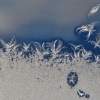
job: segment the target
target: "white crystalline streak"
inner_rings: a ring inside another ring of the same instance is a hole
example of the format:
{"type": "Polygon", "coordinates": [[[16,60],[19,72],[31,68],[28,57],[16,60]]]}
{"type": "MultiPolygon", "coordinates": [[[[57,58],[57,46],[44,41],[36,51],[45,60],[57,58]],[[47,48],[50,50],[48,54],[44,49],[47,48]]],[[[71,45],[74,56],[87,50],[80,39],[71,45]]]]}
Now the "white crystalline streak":
{"type": "Polygon", "coordinates": [[[88,16],[91,16],[98,12],[100,9],[100,4],[95,5],[97,6],[92,7],[90,11],[89,12],[88,16]]]}
{"type": "Polygon", "coordinates": [[[93,22],[95,23],[86,24],[88,25],[83,25],[77,28],[76,31],[78,34],[84,34],[84,32],[87,32],[88,33],[86,39],[88,40],[92,34],[96,31],[94,28],[97,23],[98,22],[93,22]]]}

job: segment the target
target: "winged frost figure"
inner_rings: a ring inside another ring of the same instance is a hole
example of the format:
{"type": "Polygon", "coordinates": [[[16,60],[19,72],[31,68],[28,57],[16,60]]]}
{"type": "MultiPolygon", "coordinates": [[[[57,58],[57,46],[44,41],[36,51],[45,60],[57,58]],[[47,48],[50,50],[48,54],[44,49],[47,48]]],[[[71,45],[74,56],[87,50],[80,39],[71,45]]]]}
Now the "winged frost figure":
{"type": "Polygon", "coordinates": [[[71,43],[68,44],[70,44],[72,49],[74,53],[74,56],[78,54],[75,54],[79,51],[81,51],[79,50],[83,48],[83,45],[75,45],[71,43]]]}
{"type": "Polygon", "coordinates": [[[21,52],[19,52],[20,57],[21,56],[24,56],[24,58],[29,57],[30,51],[30,49],[31,43],[28,44],[24,43],[23,44],[21,52]]]}
{"type": "Polygon", "coordinates": [[[90,41],[90,43],[94,45],[94,48],[100,48],[100,40],[96,41],[97,42],[93,41],[90,41]]]}
{"type": "Polygon", "coordinates": [[[4,40],[0,39],[0,41],[2,45],[6,52],[6,53],[10,53],[10,51],[15,51],[18,46],[16,43],[16,42],[13,38],[10,42],[6,43],[4,40]]]}
{"type": "Polygon", "coordinates": [[[88,41],[95,46],[93,47],[95,48],[100,48],[100,36],[97,36],[96,39],[96,41],[88,41]]]}
{"type": "Polygon", "coordinates": [[[16,44],[15,38],[12,38],[10,42],[6,43],[4,40],[0,39],[1,45],[3,46],[2,49],[6,50],[3,52],[3,56],[6,56],[10,59],[8,60],[14,61],[12,60],[17,59],[17,49],[19,45],[16,44]]]}
{"type": "Polygon", "coordinates": [[[81,59],[81,49],[83,49],[83,45],[76,45],[69,43],[70,44],[73,51],[73,62],[80,61],[81,59]]]}
{"type": "Polygon", "coordinates": [[[96,55],[98,56],[95,56],[95,62],[100,64],[100,55],[96,55]]]}
{"type": "Polygon", "coordinates": [[[92,7],[90,11],[89,12],[88,16],[91,16],[98,12],[100,9],[100,4],[95,5],[97,6],[92,7]]]}
{"type": "Polygon", "coordinates": [[[49,48],[44,47],[47,45],[49,45],[49,44],[44,42],[41,44],[37,42],[34,42],[35,50],[35,58],[40,60],[44,60],[44,57],[50,55],[50,51],[49,48]]]}
{"type": "Polygon", "coordinates": [[[68,64],[72,65],[74,58],[72,54],[70,53],[64,55],[64,60],[63,58],[64,62],[64,63],[68,63],[68,64]]]}
{"type": "Polygon", "coordinates": [[[87,32],[88,33],[86,39],[87,37],[87,41],[93,33],[93,32],[97,31],[94,29],[95,23],[90,23],[92,24],[82,25],[82,26],[77,28],[76,31],[77,32],[80,34],[84,34],[84,32],[87,32]]]}
{"type": "Polygon", "coordinates": [[[83,48],[82,58],[88,62],[90,62],[90,59],[88,58],[91,58],[93,54],[91,51],[87,51],[84,49],[83,48]]]}
{"type": "Polygon", "coordinates": [[[72,46],[71,47],[73,50],[74,51],[78,50],[84,46],[80,45],[75,45],[71,43],[68,44],[72,46]]]}
{"type": "Polygon", "coordinates": [[[24,52],[28,52],[31,44],[29,43],[30,44],[23,43],[23,50],[24,52]]]}
{"type": "Polygon", "coordinates": [[[63,42],[60,40],[55,40],[54,42],[50,44],[51,51],[52,55],[53,60],[54,59],[59,56],[59,54],[64,47],[63,46],[63,42]]]}

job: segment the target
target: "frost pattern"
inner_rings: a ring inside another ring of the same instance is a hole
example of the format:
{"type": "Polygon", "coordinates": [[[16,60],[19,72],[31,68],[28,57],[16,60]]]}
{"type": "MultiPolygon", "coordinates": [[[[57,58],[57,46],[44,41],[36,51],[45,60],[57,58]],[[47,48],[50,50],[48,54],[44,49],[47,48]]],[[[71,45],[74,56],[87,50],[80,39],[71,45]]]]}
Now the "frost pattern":
{"type": "MultiPolygon", "coordinates": [[[[88,49],[82,44],[78,44],[68,43],[64,41],[57,39],[53,41],[40,43],[38,42],[31,42],[28,44],[25,43],[21,44],[17,44],[15,37],[12,38],[11,41],[10,41],[6,43],[4,40],[0,39],[0,58],[1,59],[5,60],[6,59],[10,62],[15,63],[16,61],[16,63],[24,61],[25,63],[30,62],[28,63],[43,64],[47,65],[60,64],[71,64],[83,62],[84,63],[91,63],[100,64],[100,34],[98,33],[96,33],[96,29],[95,26],[100,23],[99,21],[94,21],[94,22],[84,25],[77,27],[75,31],[80,38],[83,38],[80,36],[85,34],[86,39],[85,41],[87,45],[91,45],[91,48],[93,49],[88,49]],[[95,39],[92,39],[91,36],[93,35],[96,34],[95,39]],[[94,52],[98,52],[97,54],[94,52]]],[[[90,13],[92,14],[96,13],[99,9],[100,8],[100,4],[91,9],[90,13]]]]}
{"type": "MultiPolygon", "coordinates": [[[[52,64],[61,64],[59,63],[66,64],[72,64],[81,62],[90,63],[94,63],[99,64],[100,62],[100,55],[95,55],[93,51],[91,50],[86,50],[84,46],[82,44],[77,45],[70,43],[69,42],[70,47],[65,46],[61,40],[57,40],[50,42],[45,42],[41,43],[37,42],[32,42],[28,44],[25,43],[21,44],[17,44],[15,40],[12,39],[11,41],[7,43],[1,39],[0,40],[1,47],[0,50],[0,58],[5,59],[5,58],[9,60],[7,61],[13,62],[17,62],[21,60],[29,61],[29,62],[33,63],[42,64],[42,63],[51,65],[52,64]],[[67,49],[68,48],[70,48],[71,49],[70,54],[67,49]],[[92,59],[93,57],[94,59],[94,60],[92,59]]],[[[95,41],[89,41],[89,42],[94,45],[93,46],[94,49],[98,48],[99,51],[100,49],[100,39],[99,39],[95,41]]]]}

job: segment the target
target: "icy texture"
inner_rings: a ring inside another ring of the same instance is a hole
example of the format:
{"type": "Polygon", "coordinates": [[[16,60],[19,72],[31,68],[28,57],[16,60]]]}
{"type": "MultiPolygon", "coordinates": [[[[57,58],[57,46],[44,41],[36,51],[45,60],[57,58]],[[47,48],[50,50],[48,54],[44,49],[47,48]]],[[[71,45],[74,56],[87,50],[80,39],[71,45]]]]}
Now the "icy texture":
{"type": "MultiPolygon", "coordinates": [[[[12,39],[11,41],[7,43],[1,39],[0,42],[1,46],[0,51],[0,58],[6,60],[4,59],[8,59],[11,62],[17,62],[21,60],[30,61],[28,62],[40,64],[42,63],[49,64],[56,64],[54,63],[59,64],[61,63],[66,64],[73,64],[78,62],[93,63],[99,64],[100,62],[100,56],[99,54],[95,54],[92,49],[88,50],[81,44],[82,45],[77,45],[70,43],[69,42],[69,47],[65,46],[61,40],[57,40],[50,42],[44,42],[42,43],[34,42],[27,44],[25,43],[21,44],[17,44],[15,40],[12,39]],[[70,52],[68,52],[67,48],[68,50],[70,47],[70,52]]],[[[95,41],[92,40],[88,42],[87,40],[87,43],[90,43],[92,45],[93,49],[97,49],[100,50],[100,39],[95,41]]]]}
{"type": "MultiPolygon", "coordinates": [[[[80,44],[66,43],[64,41],[57,39],[53,41],[40,43],[38,42],[33,42],[33,41],[28,44],[25,43],[21,44],[17,44],[14,36],[11,41],[10,41],[7,43],[1,39],[0,40],[0,59],[6,60],[4,59],[6,59],[11,62],[18,62],[23,61],[38,64],[52,65],[55,64],[71,64],[83,62],[86,63],[92,63],[99,64],[100,62],[100,34],[98,33],[97,32],[96,25],[100,23],[99,21],[96,21],[89,23],[85,25],[80,26],[75,29],[75,31],[78,37],[82,39],[83,43],[85,40],[85,45],[86,43],[87,47],[84,46],[84,44],[80,44]],[[83,36],[85,37],[83,40],[83,36]],[[91,46],[91,48],[88,47],[91,46]]],[[[90,12],[92,13],[92,14],[97,12],[99,9],[100,5],[98,4],[96,7],[92,8],[90,12]]]]}

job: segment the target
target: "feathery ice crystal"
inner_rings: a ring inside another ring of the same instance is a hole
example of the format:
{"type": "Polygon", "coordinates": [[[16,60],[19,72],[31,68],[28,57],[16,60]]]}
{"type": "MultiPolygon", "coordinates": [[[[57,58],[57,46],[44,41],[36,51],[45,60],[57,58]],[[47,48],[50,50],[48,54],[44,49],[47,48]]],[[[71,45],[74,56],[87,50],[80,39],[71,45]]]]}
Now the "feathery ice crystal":
{"type": "MultiPolygon", "coordinates": [[[[35,62],[42,64],[42,63],[45,64],[70,64],[83,62],[90,63],[90,62],[93,63],[95,62],[96,64],[100,63],[100,34],[97,34],[96,39],[94,40],[90,39],[94,32],[96,33],[96,31],[95,26],[99,23],[100,23],[99,21],[95,21],[91,23],[86,25],[83,25],[77,28],[76,31],[78,35],[82,35],[82,34],[86,33],[86,39],[87,44],[89,43],[93,46],[91,47],[93,48],[88,50],[83,44],[75,45],[77,44],[67,43],[70,45],[70,49],[71,49],[70,54],[67,49],[69,48],[69,47],[66,46],[66,43],[63,44],[64,41],[60,40],[55,40],[51,42],[45,42],[41,43],[37,42],[32,42],[28,44],[25,43],[21,44],[17,44],[15,38],[11,38],[13,39],[11,41],[7,43],[1,39],[0,40],[0,59],[6,59],[6,57],[9,61],[14,62],[14,61],[17,62],[23,60],[27,61],[31,61],[31,63],[37,63],[35,62]],[[97,49],[99,53],[97,54],[95,54],[95,52],[97,49]]],[[[91,9],[90,13],[92,14],[96,13],[99,9],[100,8],[100,4],[91,9]]]]}
{"type": "Polygon", "coordinates": [[[77,28],[76,31],[80,36],[82,33],[87,33],[86,38],[86,40],[89,40],[90,36],[96,31],[94,27],[95,25],[95,23],[90,23],[92,24],[82,25],[82,26],[77,28]]]}
{"type": "MultiPolygon", "coordinates": [[[[64,46],[63,41],[59,40],[56,40],[52,42],[45,42],[41,43],[37,42],[29,43],[30,44],[23,43],[22,48],[23,49],[19,50],[20,44],[17,44],[15,40],[11,40],[11,41],[7,43],[1,39],[0,42],[1,46],[2,45],[0,49],[0,56],[3,60],[5,56],[6,58],[10,59],[9,60],[13,62],[13,61],[20,60],[24,59],[24,60],[28,59],[29,61],[32,60],[32,63],[36,62],[45,63],[45,61],[48,63],[52,63],[52,64],[56,63],[60,64],[58,63],[67,63],[65,64],[69,63],[84,62],[91,62],[91,59],[94,55],[95,60],[92,63],[94,62],[99,63],[100,63],[100,55],[96,55],[90,50],[86,50],[84,46],[82,44],[80,45],[76,45],[69,43],[70,45],[71,50],[72,48],[72,53],[68,53],[68,52],[69,51],[65,50],[62,49],[68,46],[64,46]],[[32,44],[34,45],[31,45],[32,44]]],[[[98,43],[98,48],[100,51],[100,44],[99,46],[98,41],[100,41],[100,40],[93,42],[92,40],[91,43],[95,43],[95,44],[94,48],[95,50],[98,43]]]]}

